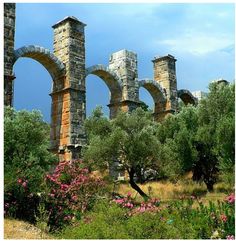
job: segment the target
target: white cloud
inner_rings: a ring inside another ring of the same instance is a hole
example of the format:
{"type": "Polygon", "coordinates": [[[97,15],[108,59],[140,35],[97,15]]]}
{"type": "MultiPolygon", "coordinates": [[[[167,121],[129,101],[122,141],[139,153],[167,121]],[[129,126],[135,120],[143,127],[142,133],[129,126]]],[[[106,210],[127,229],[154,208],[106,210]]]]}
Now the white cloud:
{"type": "Polygon", "coordinates": [[[165,40],[156,41],[156,44],[166,45],[171,51],[176,52],[186,52],[190,53],[194,55],[203,55],[207,54],[211,52],[218,51],[227,47],[230,45],[234,44],[234,39],[233,35],[227,34],[217,34],[207,33],[191,32],[191,31],[184,34],[179,33],[179,35],[170,39],[163,39],[165,40]]]}

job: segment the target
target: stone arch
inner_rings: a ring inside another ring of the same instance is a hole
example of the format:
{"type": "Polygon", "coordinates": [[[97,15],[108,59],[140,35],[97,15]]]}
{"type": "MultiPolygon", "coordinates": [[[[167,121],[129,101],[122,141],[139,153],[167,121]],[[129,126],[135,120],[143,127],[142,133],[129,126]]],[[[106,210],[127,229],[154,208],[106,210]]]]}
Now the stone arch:
{"type": "Polygon", "coordinates": [[[160,101],[164,101],[166,100],[165,93],[164,89],[160,86],[160,84],[150,79],[146,79],[142,80],[139,80],[139,88],[142,87],[146,89],[151,95],[155,103],[156,103],[160,101]]]}
{"type": "Polygon", "coordinates": [[[53,80],[57,79],[65,74],[65,67],[63,63],[52,53],[51,54],[50,50],[46,49],[43,47],[32,45],[28,45],[30,46],[24,46],[14,51],[14,60],[13,65],[19,58],[24,57],[32,58],[42,64],[47,70],[51,76],[53,80]]]}
{"type": "Polygon", "coordinates": [[[150,79],[146,79],[138,81],[139,85],[139,88],[142,87],[146,89],[151,95],[153,99],[155,105],[154,109],[154,113],[155,119],[159,119],[158,118],[157,116],[165,110],[166,100],[166,95],[164,89],[156,82],[150,79]]]}
{"type": "Polygon", "coordinates": [[[190,104],[195,105],[197,104],[197,100],[192,94],[189,90],[183,89],[179,90],[178,90],[177,94],[179,99],[180,98],[183,101],[185,105],[190,104]]]}
{"type": "Polygon", "coordinates": [[[51,146],[50,148],[56,152],[62,138],[61,135],[61,128],[63,124],[62,121],[63,121],[62,117],[64,112],[69,111],[64,105],[65,100],[67,97],[65,92],[63,91],[65,78],[65,65],[52,53],[47,49],[43,47],[32,45],[24,46],[14,51],[14,55],[13,66],[19,58],[24,57],[30,58],[35,60],[41,64],[42,64],[44,68],[48,71],[53,80],[53,84],[52,93],[50,93],[52,99],[51,106],[51,129],[50,134],[51,138],[51,146]]]}
{"type": "Polygon", "coordinates": [[[86,69],[86,75],[87,77],[90,73],[99,77],[105,82],[109,89],[111,94],[110,104],[112,104],[114,102],[121,101],[122,95],[122,83],[117,74],[104,65],[98,64],[99,65],[94,65],[86,69]]]}

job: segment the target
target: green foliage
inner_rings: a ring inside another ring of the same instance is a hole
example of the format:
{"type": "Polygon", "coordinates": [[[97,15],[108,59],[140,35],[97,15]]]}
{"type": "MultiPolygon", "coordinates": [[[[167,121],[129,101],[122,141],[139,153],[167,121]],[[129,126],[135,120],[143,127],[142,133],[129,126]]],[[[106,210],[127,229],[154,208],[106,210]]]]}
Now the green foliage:
{"type": "Polygon", "coordinates": [[[48,223],[51,229],[52,230],[60,228],[66,224],[70,223],[73,220],[79,220],[84,212],[92,208],[93,204],[99,197],[99,195],[103,195],[105,191],[105,183],[99,178],[94,178],[90,176],[88,169],[84,167],[82,160],[73,160],[71,161],[64,161],[59,163],[51,174],[47,174],[46,176],[48,191],[48,196],[46,202],[49,213],[49,218],[48,223]]]}
{"type": "Polygon", "coordinates": [[[59,238],[66,239],[208,239],[213,238],[217,231],[218,237],[224,239],[229,235],[234,235],[234,196],[229,196],[227,202],[219,202],[215,204],[211,202],[207,205],[203,205],[200,200],[197,200],[193,197],[168,203],[168,205],[162,204],[156,209],[147,209],[147,211],[140,210],[139,212],[127,212],[126,208],[104,200],[96,204],[91,212],[76,225],[72,226],[67,226],[58,236],[59,238]],[[193,206],[194,202],[196,207],[193,206]]]}
{"type": "Polygon", "coordinates": [[[193,180],[200,181],[204,181],[209,191],[213,190],[213,186],[219,176],[219,172],[222,179],[228,181],[233,187],[235,146],[234,135],[235,135],[234,128],[234,84],[221,84],[213,83],[209,85],[210,92],[207,98],[203,99],[197,107],[190,106],[182,107],[180,112],[174,116],[170,115],[157,127],[157,136],[162,144],[160,154],[160,167],[162,176],[166,176],[173,180],[177,180],[179,176],[188,171],[193,171],[193,180]]]}
{"type": "MultiPolygon", "coordinates": [[[[96,109],[91,117],[86,121],[85,126],[89,139],[89,144],[86,149],[83,150],[83,155],[86,162],[90,164],[93,168],[106,168],[110,165],[113,165],[114,160],[119,160],[123,167],[129,174],[130,180],[137,189],[133,181],[134,174],[140,176],[142,171],[150,168],[155,169],[157,166],[159,148],[160,144],[156,136],[156,132],[155,123],[153,122],[151,113],[145,111],[141,108],[138,108],[131,113],[120,112],[115,119],[109,120],[103,117],[100,109],[96,109]]],[[[138,192],[142,195],[139,190],[138,192]]]]}
{"type": "Polygon", "coordinates": [[[86,217],[75,227],[68,226],[60,233],[59,238],[65,239],[128,239],[129,237],[125,231],[124,223],[126,219],[125,211],[113,203],[108,203],[107,201],[103,201],[96,204],[92,212],[86,217]]]}
{"type": "Polygon", "coordinates": [[[49,132],[50,134],[49,126],[42,119],[42,115],[37,111],[27,112],[29,111],[18,111],[6,106],[4,116],[4,196],[5,204],[9,207],[5,209],[7,215],[13,215],[19,218],[24,218],[30,221],[34,220],[34,212],[37,207],[39,200],[37,193],[41,192],[45,186],[44,183],[44,174],[57,159],[54,155],[47,150],[49,146],[49,132]]]}
{"type": "Polygon", "coordinates": [[[194,134],[197,129],[197,111],[195,107],[191,106],[186,106],[188,107],[183,108],[181,112],[175,115],[171,115],[166,118],[162,123],[158,125],[157,130],[157,137],[162,144],[162,149],[160,153],[160,163],[163,176],[167,176],[172,180],[177,180],[180,176],[186,172],[191,170],[193,162],[196,158],[197,154],[195,149],[193,145],[194,138],[194,134]]]}

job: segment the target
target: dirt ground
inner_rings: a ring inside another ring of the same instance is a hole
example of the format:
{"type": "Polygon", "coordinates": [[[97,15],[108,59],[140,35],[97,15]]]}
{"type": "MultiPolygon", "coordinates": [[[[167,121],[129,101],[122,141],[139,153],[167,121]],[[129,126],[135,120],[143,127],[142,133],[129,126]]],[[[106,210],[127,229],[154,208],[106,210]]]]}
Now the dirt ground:
{"type": "Polygon", "coordinates": [[[4,219],[4,239],[54,239],[51,236],[42,232],[41,231],[41,230],[30,224],[22,221],[11,219],[4,219]]]}

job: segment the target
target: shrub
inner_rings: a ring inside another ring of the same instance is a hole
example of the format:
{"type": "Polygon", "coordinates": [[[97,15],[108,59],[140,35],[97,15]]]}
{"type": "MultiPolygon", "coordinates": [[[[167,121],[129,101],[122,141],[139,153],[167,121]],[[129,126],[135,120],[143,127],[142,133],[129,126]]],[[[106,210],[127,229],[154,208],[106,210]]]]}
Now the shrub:
{"type": "Polygon", "coordinates": [[[81,160],[74,160],[70,161],[64,161],[59,163],[56,167],[52,174],[46,174],[46,179],[47,185],[49,190],[47,200],[47,204],[50,217],[49,220],[49,224],[52,229],[60,228],[64,225],[69,223],[74,220],[80,220],[82,214],[87,210],[91,209],[93,205],[95,200],[105,191],[104,186],[104,182],[98,178],[94,178],[89,175],[88,169],[84,167],[81,160]]]}
{"type": "Polygon", "coordinates": [[[69,239],[127,239],[131,238],[127,235],[125,228],[125,220],[127,219],[126,215],[126,211],[118,206],[114,203],[111,203],[107,201],[98,201],[91,212],[85,217],[74,227],[68,226],[59,234],[58,238],[69,239]]]}
{"type": "Polygon", "coordinates": [[[217,238],[232,239],[234,236],[234,196],[232,193],[225,201],[214,204],[210,202],[209,205],[203,205],[200,200],[193,196],[178,201],[174,201],[168,204],[160,204],[160,202],[150,201],[142,204],[134,203],[132,199],[123,198],[123,202],[119,201],[118,203],[105,201],[97,203],[91,212],[74,226],[69,226],[60,233],[59,238],[76,239],[202,239],[217,238]],[[143,207],[148,207],[151,206],[157,208],[147,208],[142,211],[136,211],[143,207]],[[133,204],[133,207],[123,205],[128,202],[133,204]],[[195,207],[197,201],[199,205],[195,207]]]}
{"type": "Polygon", "coordinates": [[[24,110],[22,111],[17,111],[9,107],[5,107],[4,118],[4,203],[4,212],[5,216],[11,216],[32,222],[36,221],[34,215],[37,209],[40,197],[36,194],[44,190],[44,175],[57,160],[55,156],[47,150],[49,146],[49,125],[43,121],[42,116],[38,111],[29,112],[24,110]]]}

